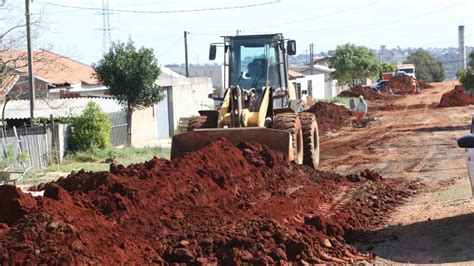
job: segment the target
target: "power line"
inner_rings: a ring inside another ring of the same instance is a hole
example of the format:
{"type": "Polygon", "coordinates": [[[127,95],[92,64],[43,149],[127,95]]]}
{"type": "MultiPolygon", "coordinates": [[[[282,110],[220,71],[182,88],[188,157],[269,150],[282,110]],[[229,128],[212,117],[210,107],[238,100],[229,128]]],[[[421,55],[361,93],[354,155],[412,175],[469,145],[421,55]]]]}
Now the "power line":
{"type": "Polygon", "coordinates": [[[291,21],[289,21],[282,23],[252,28],[254,29],[258,29],[275,27],[302,22],[310,20],[315,20],[317,19],[335,15],[348,12],[372,5],[378,4],[379,0],[375,2],[369,3],[367,4],[354,7],[346,9],[323,15],[313,16],[291,21]]]}
{"type": "MultiPolygon", "coordinates": [[[[415,20],[432,14],[441,11],[459,6],[465,4],[465,0],[454,4],[445,6],[440,8],[433,9],[429,11],[411,15],[398,18],[380,21],[373,23],[366,24],[360,25],[348,26],[336,28],[330,28],[314,30],[293,30],[289,32],[296,33],[321,33],[331,31],[345,31],[354,29],[365,28],[365,29],[370,28],[375,28],[386,27],[387,23],[391,23],[395,22],[400,23],[405,23],[411,19],[415,20]]],[[[336,36],[340,34],[332,34],[331,36],[336,36]]],[[[246,32],[251,32],[250,30],[246,32]]],[[[329,35],[324,35],[327,36],[329,35]]]]}
{"type": "MultiPolygon", "coordinates": [[[[283,0],[276,0],[267,2],[252,4],[236,6],[216,7],[203,8],[193,9],[166,10],[138,10],[120,9],[108,8],[107,11],[115,12],[128,13],[152,14],[164,14],[177,13],[198,12],[209,11],[224,10],[241,9],[248,8],[257,7],[275,4],[280,2],[283,0]]],[[[46,2],[45,5],[57,6],[58,7],[78,9],[85,10],[99,11],[103,11],[103,9],[94,7],[76,6],[61,4],[52,3],[46,2]]]]}

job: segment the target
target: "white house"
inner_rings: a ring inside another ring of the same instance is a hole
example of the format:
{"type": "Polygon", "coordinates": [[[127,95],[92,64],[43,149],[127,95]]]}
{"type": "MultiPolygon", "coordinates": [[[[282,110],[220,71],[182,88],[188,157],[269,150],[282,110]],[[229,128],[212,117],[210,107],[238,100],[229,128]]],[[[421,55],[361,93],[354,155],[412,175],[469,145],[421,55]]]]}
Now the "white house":
{"type": "Polygon", "coordinates": [[[165,67],[161,67],[161,73],[157,82],[165,91],[165,97],[162,101],[155,105],[156,129],[156,137],[159,139],[165,139],[174,135],[178,128],[180,119],[197,115],[199,110],[214,109],[213,100],[209,98],[209,94],[213,94],[213,85],[210,77],[203,77],[187,78],[165,67]]]}
{"type": "Polygon", "coordinates": [[[302,99],[304,94],[310,96],[314,99],[322,99],[326,98],[325,91],[325,86],[324,75],[322,74],[306,75],[295,70],[289,68],[288,74],[289,78],[289,82],[292,83],[295,88],[296,92],[297,99],[302,99]]]}
{"type": "MultiPolygon", "coordinates": [[[[341,91],[349,89],[348,86],[343,86],[338,84],[337,80],[333,78],[331,74],[336,70],[329,67],[329,61],[330,57],[325,57],[315,60],[313,66],[313,75],[322,74],[324,75],[324,81],[325,85],[324,86],[325,90],[323,99],[324,98],[330,99],[328,98],[336,97],[341,91]]],[[[303,67],[295,68],[295,70],[300,72],[305,75],[311,75],[311,66],[309,65],[303,67]]]]}

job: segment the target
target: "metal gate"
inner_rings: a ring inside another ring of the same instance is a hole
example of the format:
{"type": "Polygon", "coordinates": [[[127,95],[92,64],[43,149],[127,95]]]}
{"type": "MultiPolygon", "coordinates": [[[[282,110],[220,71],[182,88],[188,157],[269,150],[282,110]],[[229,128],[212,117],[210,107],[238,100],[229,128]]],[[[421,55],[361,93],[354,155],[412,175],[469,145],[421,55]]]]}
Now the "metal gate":
{"type": "Polygon", "coordinates": [[[163,88],[165,96],[162,101],[161,101],[155,105],[156,132],[156,137],[159,139],[165,139],[169,138],[172,134],[172,130],[170,130],[172,127],[172,105],[170,101],[171,99],[171,86],[163,88]]]}
{"type": "Polygon", "coordinates": [[[109,113],[110,119],[111,124],[110,139],[110,143],[114,146],[127,145],[127,115],[125,111],[121,112],[109,113]]]}

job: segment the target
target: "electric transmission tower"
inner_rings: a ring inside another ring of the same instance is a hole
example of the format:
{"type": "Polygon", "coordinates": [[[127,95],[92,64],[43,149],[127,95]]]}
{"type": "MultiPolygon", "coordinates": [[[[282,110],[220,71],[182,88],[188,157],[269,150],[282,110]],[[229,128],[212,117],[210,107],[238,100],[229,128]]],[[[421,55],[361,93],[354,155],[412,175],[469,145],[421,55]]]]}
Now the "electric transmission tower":
{"type": "Polygon", "coordinates": [[[107,53],[108,50],[111,42],[111,34],[110,15],[111,13],[109,9],[109,1],[107,0],[102,0],[102,13],[103,23],[102,27],[103,35],[103,54],[107,53]]]}

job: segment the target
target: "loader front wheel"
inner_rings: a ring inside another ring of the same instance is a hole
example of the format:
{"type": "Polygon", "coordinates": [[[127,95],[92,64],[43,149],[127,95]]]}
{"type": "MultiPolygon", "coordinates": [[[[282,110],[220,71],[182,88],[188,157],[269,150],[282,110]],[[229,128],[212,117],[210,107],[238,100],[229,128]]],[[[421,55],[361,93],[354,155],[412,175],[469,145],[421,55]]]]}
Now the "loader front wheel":
{"type": "Polygon", "coordinates": [[[301,121],[303,134],[303,164],[317,169],[319,164],[320,156],[319,137],[317,121],[315,115],[312,113],[307,112],[299,113],[299,117],[301,121]]]}
{"type": "Polygon", "coordinates": [[[188,123],[187,130],[188,131],[192,131],[196,129],[211,128],[216,128],[217,126],[217,121],[213,121],[207,116],[194,116],[196,117],[191,117],[188,123]]]}
{"type": "Polygon", "coordinates": [[[297,114],[293,113],[280,113],[274,115],[273,120],[273,129],[283,130],[287,131],[291,134],[294,159],[295,163],[299,164],[303,164],[303,134],[300,120],[297,114]]]}

